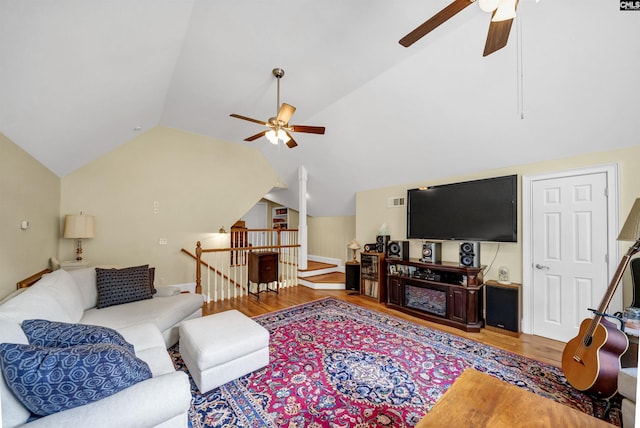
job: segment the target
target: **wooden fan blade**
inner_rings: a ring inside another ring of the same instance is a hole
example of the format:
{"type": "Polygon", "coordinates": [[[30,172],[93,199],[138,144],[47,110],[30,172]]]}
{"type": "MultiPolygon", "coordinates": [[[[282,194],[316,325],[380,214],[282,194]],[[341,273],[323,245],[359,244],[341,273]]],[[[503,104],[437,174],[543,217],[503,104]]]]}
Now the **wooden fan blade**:
{"type": "Polygon", "coordinates": [[[276,119],[281,122],[285,124],[287,124],[290,119],[295,111],[296,109],[295,107],[286,103],[282,103],[282,106],[281,106],[276,119]]]}
{"type": "Polygon", "coordinates": [[[269,129],[266,130],[252,136],[245,138],[244,141],[253,141],[265,135],[269,130],[269,129]]]}
{"type": "Polygon", "coordinates": [[[292,132],[314,133],[315,134],[324,134],[325,132],[325,127],[313,126],[295,125],[291,125],[290,127],[292,132]]]}
{"type": "Polygon", "coordinates": [[[259,120],[236,114],[230,114],[230,116],[236,118],[252,122],[267,126],[268,125],[266,122],[259,120]]]}
{"type": "MultiPolygon", "coordinates": [[[[483,56],[487,56],[506,46],[509,36],[513,21],[513,18],[508,20],[495,22],[491,21],[484,49],[483,56]]],[[[515,5],[517,10],[518,0],[516,0],[515,5]]],[[[496,12],[495,10],[492,15],[492,19],[496,12]]]]}
{"type": "Polygon", "coordinates": [[[506,46],[512,25],[513,19],[496,22],[491,22],[489,29],[483,54],[483,56],[487,56],[506,46]]]}
{"type": "Polygon", "coordinates": [[[291,135],[287,132],[285,131],[287,135],[288,135],[290,139],[286,144],[289,148],[293,148],[297,146],[298,145],[291,135]]]}
{"type": "Polygon", "coordinates": [[[455,0],[439,12],[419,26],[400,40],[399,42],[403,47],[408,47],[451,18],[475,1],[476,0],[455,0]]]}

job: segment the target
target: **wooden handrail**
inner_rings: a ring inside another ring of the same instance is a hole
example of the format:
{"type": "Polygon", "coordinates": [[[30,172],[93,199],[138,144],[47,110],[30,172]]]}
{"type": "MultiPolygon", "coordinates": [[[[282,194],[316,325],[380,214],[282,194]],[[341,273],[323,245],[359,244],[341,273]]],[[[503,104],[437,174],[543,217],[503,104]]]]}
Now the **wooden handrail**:
{"type": "Polygon", "coordinates": [[[189,251],[183,248],[182,247],[181,251],[186,254],[193,258],[197,261],[199,260],[196,270],[197,270],[196,275],[196,293],[201,294],[201,284],[198,284],[198,280],[200,279],[201,273],[199,268],[201,264],[206,266],[210,270],[224,279],[228,281],[237,287],[241,287],[241,285],[226,275],[216,269],[206,262],[189,251]]]}
{"type": "MultiPolygon", "coordinates": [[[[202,260],[202,253],[229,252],[253,251],[260,250],[278,250],[286,248],[299,248],[301,244],[279,245],[253,246],[207,249],[203,249],[199,240],[197,243],[195,256],[186,249],[182,249],[182,251],[188,254],[196,259],[196,293],[201,293],[202,288],[201,273],[201,264],[203,264],[213,271],[227,279],[237,287],[242,287],[238,284],[212,267],[202,260]]],[[[272,231],[272,229],[264,229],[266,231],[272,231]]],[[[256,229],[259,231],[263,229],[256,229]]]]}

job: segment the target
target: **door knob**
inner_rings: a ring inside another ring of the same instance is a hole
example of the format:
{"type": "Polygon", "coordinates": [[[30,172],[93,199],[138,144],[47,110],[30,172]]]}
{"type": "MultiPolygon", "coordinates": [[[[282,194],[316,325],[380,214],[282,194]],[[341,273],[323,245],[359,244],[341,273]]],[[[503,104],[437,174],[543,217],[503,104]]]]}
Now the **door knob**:
{"type": "Polygon", "coordinates": [[[549,269],[549,266],[539,265],[541,264],[536,264],[535,267],[537,269],[541,269],[539,270],[545,269],[549,269]]]}

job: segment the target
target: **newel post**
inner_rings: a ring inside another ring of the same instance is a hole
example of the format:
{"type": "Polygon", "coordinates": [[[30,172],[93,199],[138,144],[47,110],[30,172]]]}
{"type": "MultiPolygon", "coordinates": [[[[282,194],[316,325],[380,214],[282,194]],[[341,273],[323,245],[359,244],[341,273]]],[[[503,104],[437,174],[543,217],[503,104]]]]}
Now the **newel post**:
{"type": "Polygon", "coordinates": [[[202,251],[201,242],[199,241],[197,242],[196,251],[196,256],[197,260],[196,269],[196,288],[195,290],[197,294],[201,294],[202,289],[201,288],[201,259],[202,251]]]}

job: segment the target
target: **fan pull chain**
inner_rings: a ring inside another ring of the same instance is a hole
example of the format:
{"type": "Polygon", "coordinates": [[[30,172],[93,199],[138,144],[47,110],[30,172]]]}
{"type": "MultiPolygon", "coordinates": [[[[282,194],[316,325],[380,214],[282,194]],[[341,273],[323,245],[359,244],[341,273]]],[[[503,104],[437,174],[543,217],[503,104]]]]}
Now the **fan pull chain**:
{"type": "Polygon", "coordinates": [[[517,46],[517,77],[518,87],[517,91],[518,101],[518,111],[520,119],[524,120],[524,100],[523,77],[523,58],[522,47],[523,49],[522,40],[522,14],[520,14],[516,20],[517,46]]]}

